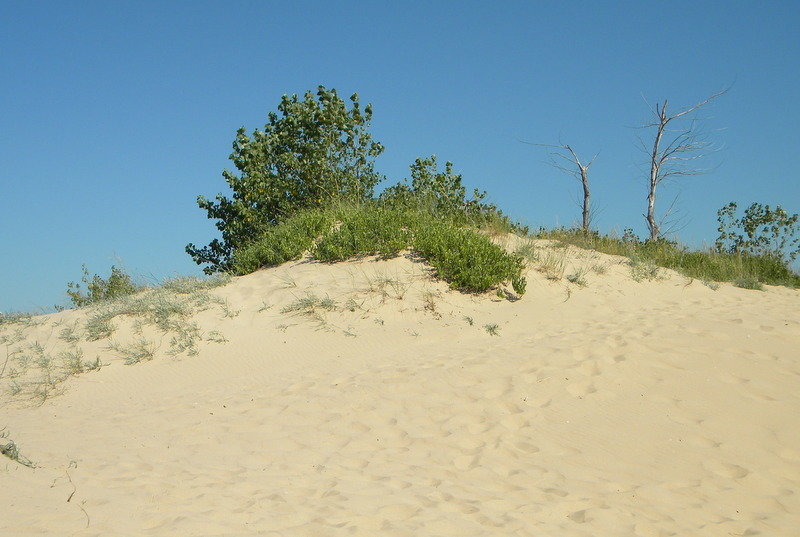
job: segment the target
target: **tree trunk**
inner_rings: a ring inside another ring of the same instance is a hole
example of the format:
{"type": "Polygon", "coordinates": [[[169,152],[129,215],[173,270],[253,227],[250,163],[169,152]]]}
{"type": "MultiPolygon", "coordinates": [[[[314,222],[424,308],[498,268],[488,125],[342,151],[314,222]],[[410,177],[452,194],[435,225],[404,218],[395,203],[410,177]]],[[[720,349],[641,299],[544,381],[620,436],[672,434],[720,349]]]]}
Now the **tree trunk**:
{"type": "Polygon", "coordinates": [[[582,228],[584,232],[588,232],[590,228],[590,193],[588,179],[588,167],[581,167],[581,178],[584,196],[583,199],[583,207],[582,218],[583,216],[582,228]]]}
{"type": "Polygon", "coordinates": [[[651,155],[651,165],[648,198],[648,209],[646,219],[650,235],[649,240],[652,241],[659,239],[660,231],[655,214],[655,208],[656,188],[660,180],[661,155],[659,149],[661,140],[668,122],[671,119],[667,117],[666,113],[668,102],[665,100],[663,105],[659,111],[657,106],[659,121],[651,155]]]}
{"type": "Polygon", "coordinates": [[[651,180],[649,193],[647,198],[648,202],[647,223],[650,235],[649,240],[653,241],[658,239],[660,232],[658,224],[655,215],[655,196],[657,183],[651,180]]]}

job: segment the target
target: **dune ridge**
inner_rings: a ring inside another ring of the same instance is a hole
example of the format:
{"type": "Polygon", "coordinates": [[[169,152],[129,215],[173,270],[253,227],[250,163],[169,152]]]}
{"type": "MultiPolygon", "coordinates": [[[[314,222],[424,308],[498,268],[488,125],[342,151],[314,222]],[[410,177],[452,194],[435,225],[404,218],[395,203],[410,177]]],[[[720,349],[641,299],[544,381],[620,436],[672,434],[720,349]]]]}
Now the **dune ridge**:
{"type": "MultiPolygon", "coordinates": [[[[127,341],[136,335],[135,319],[117,316],[112,338],[79,342],[85,359],[102,358],[103,368],[67,379],[61,392],[39,404],[5,394],[0,409],[0,424],[37,468],[31,469],[0,457],[0,535],[114,535],[429,536],[540,535],[576,536],[795,535],[800,520],[800,291],[768,285],[764,293],[722,284],[717,290],[664,269],[657,279],[637,279],[624,259],[539,241],[539,251],[564,260],[559,279],[533,263],[527,271],[528,291],[520,300],[462,294],[433,279],[425,265],[404,257],[386,261],[367,259],[329,265],[305,260],[250,274],[209,292],[217,305],[191,314],[201,333],[219,335],[199,340],[196,356],[168,356],[169,341],[150,326],[138,331],[153,343],[153,360],[129,366],[107,346],[110,340],[127,341]]],[[[86,323],[86,309],[41,316],[23,335],[55,354],[68,343],[57,336],[64,327],[86,323]]]]}

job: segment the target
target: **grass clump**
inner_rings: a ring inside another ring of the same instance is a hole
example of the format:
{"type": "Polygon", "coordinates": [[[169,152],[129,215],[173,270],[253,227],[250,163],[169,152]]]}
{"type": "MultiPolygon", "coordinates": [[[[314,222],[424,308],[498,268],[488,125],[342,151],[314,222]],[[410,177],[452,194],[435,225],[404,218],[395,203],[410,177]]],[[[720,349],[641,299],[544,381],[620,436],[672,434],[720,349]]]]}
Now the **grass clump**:
{"type": "Polygon", "coordinates": [[[333,311],[337,309],[336,301],[329,297],[321,298],[312,293],[308,293],[305,297],[299,298],[286,306],[280,311],[284,313],[303,316],[317,323],[318,329],[329,329],[327,321],[325,317],[325,312],[333,311]]]}
{"type": "Polygon", "coordinates": [[[153,359],[155,351],[154,345],[143,338],[139,338],[133,342],[125,345],[114,342],[109,343],[108,348],[118,353],[124,359],[126,366],[144,361],[148,361],[153,359]]]}
{"type": "Polygon", "coordinates": [[[4,313],[0,312],[0,326],[20,324],[25,325],[35,324],[35,321],[33,321],[33,314],[20,312],[4,313]]]}
{"type": "Polygon", "coordinates": [[[308,293],[305,297],[297,299],[293,302],[286,306],[280,311],[283,313],[293,313],[309,315],[320,309],[328,311],[332,311],[336,309],[336,302],[329,297],[321,298],[312,293],[308,293]]]}
{"type": "Polygon", "coordinates": [[[585,269],[579,269],[566,277],[568,281],[581,287],[584,287],[588,285],[587,279],[586,281],[585,277],[586,271],[585,269]]]}
{"type": "Polygon", "coordinates": [[[755,278],[751,277],[743,277],[734,281],[733,285],[740,288],[746,289],[763,291],[764,289],[763,285],[755,278]]]}
{"type": "Polygon", "coordinates": [[[483,327],[489,335],[494,336],[499,336],[499,326],[496,324],[487,324],[483,327]]]}
{"type": "Polygon", "coordinates": [[[650,281],[660,279],[661,276],[659,268],[651,259],[643,259],[637,256],[630,258],[629,264],[632,278],[636,281],[639,282],[646,280],[650,281]]]}
{"type": "Polygon", "coordinates": [[[161,288],[170,292],[183,295],[192,294],[216,288],[228,284],[231,280],[231,275],[223,273],[217,273],[208,278],[201,278],[194,276],[181,276],[168,279],[161,284],[161,288]]]}
{"type": "Polygon", "coordinates": [[[636,276],[647,277],[648,272],[652,274],[652,270],[647,264],[675,270],[689,277],[704,281],[721,281],[734,282],[743,278],[752,278],[762,283],[796,288],[800,286],[800,275],[792,271],[786,263],[775,256],[759,256],[741,252],[734,253],[714,250],[690,250],[672,241],[664,240],[642,242],[636,236],[629,232],[622,238],[591,232],[587,233],[581,230],[559,228],[554,230],[540,230],[535,234],[534,238],[555,240],[583,248],[626,257],[632,260],[634,265],[639,264],[636,276]]]}
{"type": "Polygon", "coordinates": [[[20,452],[19,448],[15,442],[9,438],[9,434],[4,428],[0,430],[0,454],[24,466],[31,468],[36,468],[35,464],[29,459],[23,456],[20,452]]]}

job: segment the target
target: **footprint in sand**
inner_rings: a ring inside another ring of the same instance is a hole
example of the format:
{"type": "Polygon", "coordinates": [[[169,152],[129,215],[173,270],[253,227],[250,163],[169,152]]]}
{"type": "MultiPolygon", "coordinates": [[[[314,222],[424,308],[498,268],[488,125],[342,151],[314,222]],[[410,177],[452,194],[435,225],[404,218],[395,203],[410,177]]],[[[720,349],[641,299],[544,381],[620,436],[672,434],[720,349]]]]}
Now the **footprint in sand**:
{"type": "Polygon", "coordinates": [[[586,381],[582,382],[577,382],[570,385],[567,388],[568,393],[576,397],[583,397],[596,392],[596,388],[592,381],[586,381]]]}
{"type": "Polygon", "coordinates": [[[748,475],[750,471],[739,465],[727,463],[712,459],[704,464],[704,467],[709,471],[719,476],[732,479],[739,479],[748,475]]]}

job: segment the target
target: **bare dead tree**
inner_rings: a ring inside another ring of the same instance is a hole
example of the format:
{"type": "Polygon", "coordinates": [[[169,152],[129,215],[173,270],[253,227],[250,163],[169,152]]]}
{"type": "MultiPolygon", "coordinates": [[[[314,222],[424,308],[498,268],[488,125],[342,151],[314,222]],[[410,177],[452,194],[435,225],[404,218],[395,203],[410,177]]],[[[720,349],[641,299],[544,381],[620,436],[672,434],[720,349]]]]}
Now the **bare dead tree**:
{"type": "Polygon", "coordinates": [[[666,179],[671,177],[697,175],[707,173],[707,169],[694,167],[694,162],[704,157],[712,148],[712,143],[699,128],[699,118],[687,116],[729,91],[727,88],[691,106],[682,109],[672,115],[668,113],[668,100],[656,104],[651,110],[654,120],[640,128],[655,128],[655,136],[651,147],[646,146],[640,138],[642,148],[649,156],[649,174],[647,204],[647,213],[643,215],[647,223],[650,241],[658,239],[662,231],[655,215],[656,192],[658,186],[666,179]],[[681,119],[690,121],[688,126],[672,129],[670,124],[677,124],[681,119]]]}
{"type": "Polygon", "coordinates": [[[523,143],[557,149],[550,153],[550,164],[554,167],[573,177],[577,180],[581,182],[583,191],[582,214],[582,230],[586,232],[589,231],[591,222],[590,197],[589,178],[589,169],[597,157],[599,153],[594,155],[588,163],[584,164],[570,145],[562,144],[557,145],[547,144],[537,144],[523,141],[523,143]]]}

